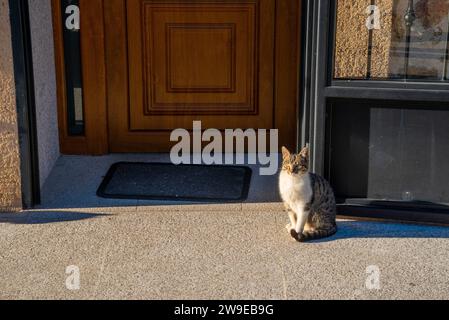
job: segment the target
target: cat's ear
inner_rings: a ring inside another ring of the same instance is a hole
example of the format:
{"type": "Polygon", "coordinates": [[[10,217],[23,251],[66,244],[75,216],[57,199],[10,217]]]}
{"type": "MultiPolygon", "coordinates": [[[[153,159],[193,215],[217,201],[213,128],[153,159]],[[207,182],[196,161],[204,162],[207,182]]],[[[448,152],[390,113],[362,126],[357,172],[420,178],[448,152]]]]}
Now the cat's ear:
{"type": "Polygon", "coordinates": [[[282,147],[282,151],[283,159],[287,159],[290,158],[291,154],[289,150],[285,147],[282,147]]]}
{"type": "Polygon", "coordinates": [[[306,147],[305,147],[301,150],[300,155],[303,158],[307,159],[309,158],[310,150],[309,152],[310,147],[309,149],[309,144],[307,144],[306,147]]]}

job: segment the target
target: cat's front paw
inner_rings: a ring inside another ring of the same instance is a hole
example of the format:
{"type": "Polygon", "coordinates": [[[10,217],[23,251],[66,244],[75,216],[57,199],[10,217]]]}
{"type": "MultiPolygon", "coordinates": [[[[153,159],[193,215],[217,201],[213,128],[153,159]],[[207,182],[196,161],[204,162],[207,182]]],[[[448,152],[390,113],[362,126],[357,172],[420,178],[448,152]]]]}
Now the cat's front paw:
{"type": "Polygon", "coordinates": [[[293,238],[298,241],[299,241],[298,238],[299,240],[299,236],[295,229],[291,228],[293,229],[290,229],[290,234],[292,237],[293,238]]]}
{"type": "Polygon", "coordinates": [[[291,229],[290,232],[290,234],[294,240],[295,239],[298,242],[306,242],[307,239],[306,238],[304,234],[302,233],[297,233],[295,229],[291,229]]]}
{"type": "Polygon", "coordinates": [[[297,238],[296,239],[297,241],[302,243],[305,242],[306,242],[306,235],[305,237],[303,233],[299,234],[297,234],[297,238]]]}

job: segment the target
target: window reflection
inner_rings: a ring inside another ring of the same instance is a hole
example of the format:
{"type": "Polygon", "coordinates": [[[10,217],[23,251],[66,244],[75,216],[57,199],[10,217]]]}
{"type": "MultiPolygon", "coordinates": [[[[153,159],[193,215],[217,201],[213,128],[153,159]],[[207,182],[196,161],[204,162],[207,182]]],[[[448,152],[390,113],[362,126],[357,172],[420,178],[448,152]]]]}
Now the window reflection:
{"type": "Polygon", "coordinates": [[[438,104],[409,103],[404,107],[402,102],[389,103],[378,101],[338,101],[333,104],[330,112],[329,121],[330,134],[329,145],[330,154],[329,163],[330,180],[334,187],[337,197],[341,199],[366,199],[386,201],[441,203],[449,204],[449,168],[446,163],[449,156],[449,146],[447,142],[449,135],[449,111],[438,104]]]}
{"type": "Polygon", "coordinates": [[[390,0],[364,1],[338,0],[337,7],[337,20],[335,54],[335,78],[344,79],[386,79],[430,81],[448,81],[449,75],[449,18],[449,0],[390,0]],[[375,16],[373,8],[378,9],[379,28],[367,28],[367,22],[375,16]]]}

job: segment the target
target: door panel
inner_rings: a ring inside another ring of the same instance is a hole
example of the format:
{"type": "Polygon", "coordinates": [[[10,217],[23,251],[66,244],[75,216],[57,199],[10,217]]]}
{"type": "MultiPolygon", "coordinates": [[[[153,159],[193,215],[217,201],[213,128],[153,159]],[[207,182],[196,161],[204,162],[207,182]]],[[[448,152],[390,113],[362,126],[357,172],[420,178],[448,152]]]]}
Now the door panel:
{"type": "MultiPolygon", "coordinates": [[[[283,109],[296,118],[296,99],[287,106],[276,106],[275,101],[286,101],[276,96],[276,85],[282,85],[282,79],[292,79],[291,74],[297,75],[298,70],[293,69],[284,76],[276,76],[276,60],[285,58],[280,55],[276,31],[279,26],[279,12],[287,12],[282,1],[268,0],[230,1],[187,1],[109,0],[104,2],[106,25],[115,26],[106,30],[107,63],[108,73],[109,143],[111,152],[155,152],[168,151],[173,144],[168,140],[172,129],[182,128],[191,129],[193,121],[201,120],[205,129],[247,128],[264,129],[278,128],[286,132],[293,133],[292,123],[285,123],[285,127],[280,126],[275,117],[283,109]]],[[[292,31],[300,24],[296,11],[285,19],[291,19],[292,31]]],[[[295,41],[290,47],[296,54],[299,41],[295,41]]],[[[290,145],[297,138],[293,136],[282,142],[290,145]]],[[[296,94],[297,83],[290,84],[296,94]]],[[[291,57],[290,51],[285,57],[291,57]]]]}
{"type": "Polygon", "coordinates": [[[128,5],[128,27],[129,33],[128,44],[131,100],[130,107],[130,130],[164,130],[191,127],[194,120],[202,120],[204,126],[221,129],[237,127],[272,127],[273,89],[272,81],[265,90],[260,91],[258,87],[259,78],[266,79],[273,79],[274,36],[274,2],[265,0],[259,2],[249,1],[242,1],[238,4],[214,3],[164,3],[141,0],[129,0],[128,5]],[[258,28],[259,12],[265,12],[263,19],[269,21],[262,31],[258,28]],[[259,72],[259,55],[263,64],[271,66],[259,72]],[[261,39],[262,44],[259,48],[258,30],[264,35],[261,39]]]}

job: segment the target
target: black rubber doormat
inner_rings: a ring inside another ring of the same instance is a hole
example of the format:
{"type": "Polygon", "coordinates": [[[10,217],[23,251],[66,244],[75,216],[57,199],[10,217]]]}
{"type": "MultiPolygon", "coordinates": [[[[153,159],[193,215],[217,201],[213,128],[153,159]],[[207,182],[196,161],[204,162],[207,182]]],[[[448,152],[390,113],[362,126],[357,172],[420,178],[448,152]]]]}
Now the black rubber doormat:
{"type": "Polygon", "coordinates": [[[104,198],[121,199],[162,200],[193,201],[226,202],[235,202],[247,200],[252,173],[251,168],[240,166],[217,166],[195,165],[176,165],[164,163],[139,163],[121,162],[113,165],[108,172],[98,190],[97,195],[104,198]]]}

